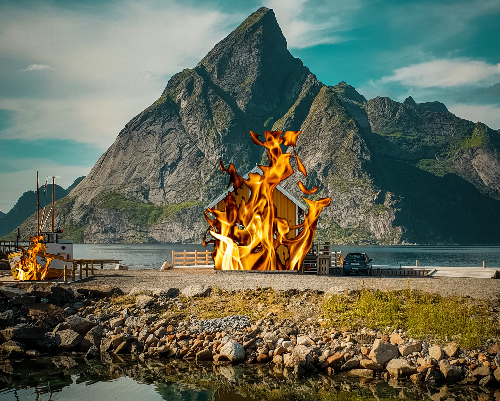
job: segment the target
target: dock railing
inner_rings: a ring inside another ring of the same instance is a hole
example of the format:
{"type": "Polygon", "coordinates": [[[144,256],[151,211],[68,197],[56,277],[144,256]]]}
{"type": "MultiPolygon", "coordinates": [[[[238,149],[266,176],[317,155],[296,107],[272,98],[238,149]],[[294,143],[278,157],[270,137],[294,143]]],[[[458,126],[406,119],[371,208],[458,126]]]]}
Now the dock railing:
{"type": "Polygon", "coordinates": [[[189,252],[185,250],[180,252],[172,251],[172,267],[187,266],[185,267],[206,266],[210,266],[214,264],[211,253],[209,250],[203,251],[193,251],[189,252]]]}

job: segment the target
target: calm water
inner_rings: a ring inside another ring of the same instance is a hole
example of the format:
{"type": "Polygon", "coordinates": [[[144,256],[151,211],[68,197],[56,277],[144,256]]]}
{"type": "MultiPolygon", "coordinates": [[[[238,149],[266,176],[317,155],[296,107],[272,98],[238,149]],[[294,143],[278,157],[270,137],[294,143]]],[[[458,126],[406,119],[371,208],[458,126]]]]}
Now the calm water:
{"type": "Polygon", "coordinates": [[[11,401],[68,400],[121,400],[147,401],[152,400],[185,401],[258,401],[264,400],[281,401],[306,400],[315,401],[339,401],[362,400],[369,401],[394,399],[427,400],[435,399],[486,400],[494,399],[493,390],[476,387],[455,386],[451,385],[435,389],[415,386],[409,381],[387,383],[378,379],[358,379],[345,375],[328,376],[316,375],[299,380],[285,371],[264,365],[232,366],[197,365],[180,361],[149,360],[143,363],[123,360],[117,357],[104,361],[88,361],[70,356],[58,356],[22,361],[0,361],[0,400],[11,401]]]}
{"type": "MultiPolygon", "coordinates": [[[[401,263],[403,265],[415,265],[415,261],[419,259],[419,266],[451,266],[482,267],[483,260],[487,262],[487,267],[500,267],[500,246],[364,246],[335,246],[331,250],[342,250],[343,255],[350,252],[366,252],[373,260],[373,266],[382,265],[397,266],[401,263]]],[[[172,250],[179,251],[185,250],[190,251],[204,251],[208,249],[196,244],[74,244],[74,258],[113,259],[121,259],[123,264],[127,265],[131,268],[144,268],[159,269],[165,260],[171,262],[172,250]]],[[[214,248],[208,248],[210,251],[214,248]]]]}

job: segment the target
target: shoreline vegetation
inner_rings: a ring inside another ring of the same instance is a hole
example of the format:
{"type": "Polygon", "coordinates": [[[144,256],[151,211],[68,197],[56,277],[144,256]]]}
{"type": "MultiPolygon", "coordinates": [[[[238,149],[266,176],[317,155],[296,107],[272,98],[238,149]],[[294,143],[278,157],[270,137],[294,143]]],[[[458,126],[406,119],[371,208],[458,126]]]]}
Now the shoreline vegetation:
{"type": "Polygon", "coordinates": [[[135,288],[126,292],[117,287],[84,283],[80,286],[60,285],[45,286],[34,284],[25,289],[13,285],[0,287],[0,365],[4,366],[15,360],[44,357],[82,356],[87,361],[99,359],[106,361],[117,357],[139,361],[186,362],[217,367],[243,365],[254,365],[272,369],[287,377],[297,379],[319,374],[330,378],[346,375],[370,381],[400,382],[427,389],[453,385],[495,389],[500,388],[500,306],[498,297],[484,300],[467,297],[437,295],[410,289],[408,280],[407,288],[395,291],[384,291],[362,287],[357,290],[275,290],[271,288],[228,290],[202,285],[154,290],[135,288]]]}

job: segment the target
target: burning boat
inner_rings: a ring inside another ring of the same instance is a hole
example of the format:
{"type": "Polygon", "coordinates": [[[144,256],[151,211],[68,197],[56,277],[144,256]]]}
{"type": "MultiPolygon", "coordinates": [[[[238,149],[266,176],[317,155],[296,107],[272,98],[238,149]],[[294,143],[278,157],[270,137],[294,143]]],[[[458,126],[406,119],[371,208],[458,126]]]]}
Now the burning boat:
{"type": "Polygon", "coordinates": [[[62,230],[55,230],[54,225],[55,195],[54,191],[55,187],[55,177],[52,177],[53,181],[52,186],[52,203],[50,208],[44,208],[40,216],[39,193],[39,180],[37,171],[37,235],[29,238],[30,242],[29,247],[21,247],[20,251],[10,253],[8,257],[11,269],[12,275],[16,280],[42,280],[63,278],[64,272],[64,266],[70,267],[73,261],[73,244],[72,240],[62,239],[62,230]],[[51,231],[41,232],[50,216],[51,218],[51,231]]]}

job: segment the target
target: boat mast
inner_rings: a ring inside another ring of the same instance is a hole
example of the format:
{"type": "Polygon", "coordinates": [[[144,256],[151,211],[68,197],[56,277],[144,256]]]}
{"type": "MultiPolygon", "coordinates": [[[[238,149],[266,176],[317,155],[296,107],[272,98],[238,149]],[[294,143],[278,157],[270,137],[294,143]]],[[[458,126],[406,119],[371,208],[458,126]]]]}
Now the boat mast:
{"type": "Polygon", "coordinates": [[[36,206],[37,214],[37,236],[40,236],[40,228],[39,209],[39,173],[37,170],[37,187],[36,185],[37,191],[37,208],[36,206]]]}
{"type": "Polygon", "coordinates": [[[51,222],[51,232],[54,232],[54,220],[55,202],[55,176],[52,176],[52,203],[51,222]]]}

